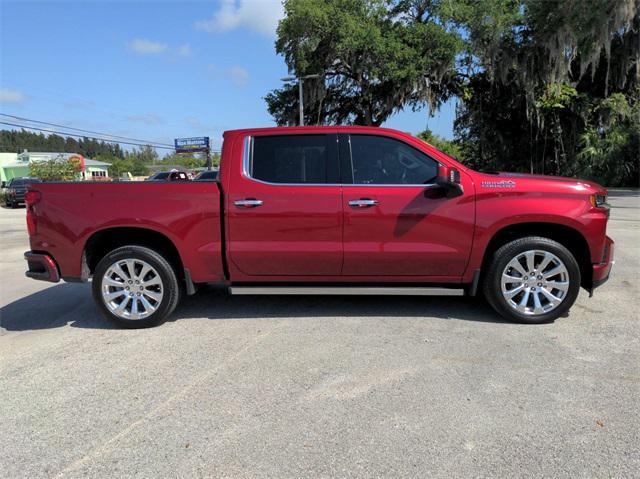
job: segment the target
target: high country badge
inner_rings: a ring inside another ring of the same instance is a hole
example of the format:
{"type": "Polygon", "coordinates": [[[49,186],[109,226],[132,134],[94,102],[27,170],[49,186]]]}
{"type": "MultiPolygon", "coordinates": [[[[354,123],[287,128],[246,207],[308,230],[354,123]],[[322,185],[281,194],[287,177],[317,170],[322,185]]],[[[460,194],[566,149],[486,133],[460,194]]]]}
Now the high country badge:
{"type": "Polygon", "coordinates": [[[499,181],[483,181],[481,182],[481,186],[487,188],[515,188],[516,186],[516,182],[511,180],[501,180],[499,181]]]}

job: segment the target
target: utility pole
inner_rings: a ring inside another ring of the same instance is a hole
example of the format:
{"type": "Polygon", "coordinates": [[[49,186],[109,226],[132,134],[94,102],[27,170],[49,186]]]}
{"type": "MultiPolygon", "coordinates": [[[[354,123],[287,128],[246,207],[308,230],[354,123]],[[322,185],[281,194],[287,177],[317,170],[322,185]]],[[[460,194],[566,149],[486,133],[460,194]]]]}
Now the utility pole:
{"type": "Polygon", "coordinates": [[[299,95],[299,124],[300,126],[304,126],[304,114],[303,93],[303,78],[300,78],[298,83],[299,95]]]}
{"type": "Polygon", "coordinates": [[[293,76],[288,76],[281,79],[281,81],[289,82],[290,81],[298,80],[299,98],[299,125],[304,127],[304,115],[303,92],[303,83],[305,79],[314,79],[319,78],[323,75],[317,74],[312,74],[299,77],[293,76]]]}

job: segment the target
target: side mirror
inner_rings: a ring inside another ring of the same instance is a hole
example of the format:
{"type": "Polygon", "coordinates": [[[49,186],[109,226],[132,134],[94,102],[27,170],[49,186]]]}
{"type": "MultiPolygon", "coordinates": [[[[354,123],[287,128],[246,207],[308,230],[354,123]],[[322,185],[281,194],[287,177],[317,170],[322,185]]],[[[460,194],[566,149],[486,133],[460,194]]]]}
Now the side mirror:
{"type": "Polygon", "coordinates": [[[461,181],[460,173],[458,170],[445,165],[440,165],[438,169],[438,175],[435,182],[437,184],[445,189],[447,198],[453,198],[462,195],[463,191],[461,181]]]}

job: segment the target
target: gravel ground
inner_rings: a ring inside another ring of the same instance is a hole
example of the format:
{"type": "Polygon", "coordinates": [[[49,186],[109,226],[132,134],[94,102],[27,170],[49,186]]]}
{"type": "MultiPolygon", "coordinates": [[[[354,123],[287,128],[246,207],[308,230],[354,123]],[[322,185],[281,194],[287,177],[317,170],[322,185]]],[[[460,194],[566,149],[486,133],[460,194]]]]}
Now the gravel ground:
{"type": "Polygon", "coordinates": [[[616,242],[616,264],[612,278],[590,300],[583,290],[570,315],[546,326],[527,326],[503,322],[483,303],[474,299],[378,297],[229,297],[216,289],[205,290],[183,302],[171,321],[155,329],[129,331],[114,329],[100,317],[87,285],[41,283],[24,278],[22,254],[28,247],[23,210],[0,209],[0,231],[3,275],[0,296],[0,477],[103,477],[107,476],[170,477],[456,477],[483,476],[640,477],[640,198],[635,191],[614,191],[609,232],[616,242]]]}

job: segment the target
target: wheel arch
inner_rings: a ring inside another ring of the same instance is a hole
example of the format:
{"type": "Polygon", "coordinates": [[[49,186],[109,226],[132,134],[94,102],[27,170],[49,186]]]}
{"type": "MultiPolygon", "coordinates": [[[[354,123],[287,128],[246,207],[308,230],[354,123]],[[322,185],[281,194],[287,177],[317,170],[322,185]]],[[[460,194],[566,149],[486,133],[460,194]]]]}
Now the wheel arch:
{"type": "Polygon", "coordinates": [[[580,268],[581,278],[581,286],[587,289],[591,288],[593,271],[589,246],[585,237],[576,229],[563,224],[544,222],[524,222],[507,225],[496,231],[488,243],[485,249],[481,265],[481,276],[486,272],[494,253],[503,245],[517,239],[529,236],[538,236],[548,238],[559,243],[568,249],[574,256],[580,268]]]}
{"type": "Polygon", "coordinates": [[[166,235],[153,229],[142,227],[110,227],[95,232],[86,240],[83,252],[83,262],[86,266],[88,274],[93,274],[98,263],[108,253],[119,247],[130,245],[144,246],[153,250],[164,256],[174,270],[178,279],[184,279],[185,273],[183,261],[177,248],[172,240],[166,235]]]}

